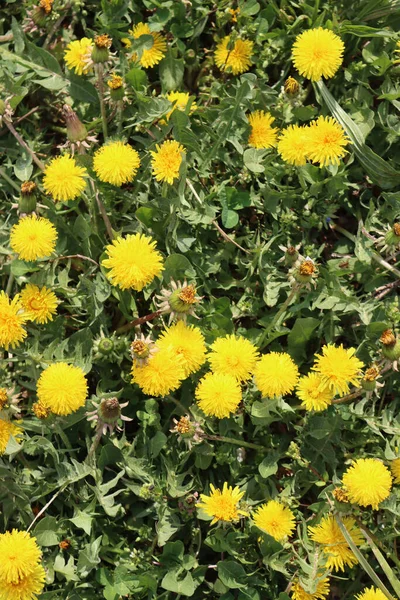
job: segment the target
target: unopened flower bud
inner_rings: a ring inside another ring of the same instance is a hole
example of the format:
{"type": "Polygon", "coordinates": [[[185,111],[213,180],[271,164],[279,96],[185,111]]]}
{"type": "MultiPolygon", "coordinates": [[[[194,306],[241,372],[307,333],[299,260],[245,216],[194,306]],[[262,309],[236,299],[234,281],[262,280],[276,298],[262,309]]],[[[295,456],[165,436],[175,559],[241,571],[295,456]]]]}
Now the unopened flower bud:
{"type": "Polygon", "coordinates": [[[103,422],[109,424],[113,424],[117,422],[121,415],[121,410],[119,400],[115,397],[106,399],[102,399],[99,408],[99,416],[103,422]]]}
{"type": "Polygon", "coordinates": [[[40,0],[38,6],[35,6],[32,12],[32,19],[35,24],[40,27],[44,26],[48,20],[48,15],[51,13],[54,0],[40,0]]]}
{"type": "Polygon", "coordinates": [[[70,142],[79,142],[85,140],[88,134],[87,130],[85,126],[79,119],[76,113],[72,109],[71,107],[66,104],[63,107],[63,114],[66,124],[67,132],[67,136],[70,142]]]}
{"type": "Polygon", "coordinates": [[[36,195],[36,191],[37,187],[35,183],[31,181],[26,181],[21,184],[21,192],[18,205],[19,213],[25,214],[29,214],[35,211],[37,202],[36,195]]]}
{"type": "Polygon", "coordinates": [[[94,45],[91,57],[94,63],[104,63],[108,60],[109,56],[109,50],[111,46],[112,42],[111,38],[106,34],[102,34],[96,36],[94,40],[94,45]]]}
{"type": "Polygon", "coordinates": [[[400,223],[396,222],[397,223],[394,223],[391,229],[388,230],[384,238],[384,243],[385,241],[386,246],[390,247],[397,246],[400,242],[400,223]]]}
{"type": "Polygon", "coordinates": [[[363,378],[361,381],[361,386],[364,390],[369,391],[375,391],[377,383],[377,379],[380,375],[380,371],[377,367],[373,366],[366,370],[363,378]]]}
{"type": "Polygon", "coordinates": [[[124,85],[123,78],[120,76],[113,73],[110,78],[107,82],[107,86],[109,87],[110,91],[110,96],[113,101],[118,101],[123,99],[125,90],[124,85]]]}
{"type": "Polygon", "coordinates": [[[111,353],[114,349],[114,343],[112,339],[108,338],[102,338],[99,340],[98,347],[98,351],[100,354],[107,355],[111,353]]]}
{"type": "Polygon", "coordinates": [[[284,90],[287,95],[294,96],[298,94],[300,86],[297,80],[290,76],[286,79],[286,80],[284,84],[284,90]]]}
{"type": "Polygon", "coordinates": [[[32,407],[33,412],[37,418],[42,420],[48,418],[51,412],[49,408],[45,406],[42,402],[38,401],[38,402],[34,403],[32,407]]]}

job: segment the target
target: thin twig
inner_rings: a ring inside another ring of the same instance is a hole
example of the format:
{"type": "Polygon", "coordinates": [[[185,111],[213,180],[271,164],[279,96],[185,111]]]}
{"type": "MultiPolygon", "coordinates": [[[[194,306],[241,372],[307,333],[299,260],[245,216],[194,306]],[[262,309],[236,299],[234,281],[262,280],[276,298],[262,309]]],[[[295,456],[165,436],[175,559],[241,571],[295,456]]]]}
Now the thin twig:
{"type": "Polygon", "coordinates": [[[213,220],[213,223],[222,236],[226,241],[230,242],[247,254],[251,254],[251,252],[245,249],[241,246],[228,235],[220,226],[217,221],[218,220],[213,220]]]}
{"type": "Polygon", "coordinates": [[[163,310],[159,310],[142,317],[140,317],[132,321],[117,329],[115,332],[117,334],[123,333],[137,326],[145,323],[154,319],[158,317],[162,314],[163,310]]]}
{"type": "Polygon", "coordinates": [[[64,491],[68,484],[66,484],[60,488],[52,497],[49,501],[39,512],[35,517],[29,526],[27,530],[27,532],[29,532],[35,523],[48,508],[54,501],[62,491],[64,491]]]}
{"type": "Polygon", "coordinates": [[[43,171],[45,167],[44,163],[37,157],[35,153],[26,143],[20,135],[15,129],[12,123],[5,119],[4,118],[4,122],[9,130],[18,142],[28,153],[39,168],[43,171]]]}
{"type": "Polygon", "coordinates": [[[69,3],[64,6],[63,11],[64,14],[60,15],[60,16],[55,22],[51,28],[43,44],[43,49],[47,49],[48,46],[54,34],[59,28],[60,25],[67,15],[67,12],[71,6],[71,3],[69,3]]]}
{"type": "Polygon", "coordinates": [[[89,261],[93,263],[97,266],[101,266],[93,259],[89,257],[79,254],[74,254],[72,255],[67,255],[59,256],[51,260],[50,262],[55,262],[59,260],[68,259],[72,259],[76,258],[89,261]]]}
{"type": "MultiPolygon", "coordinates": [[[[25,114],[18,118],[13,121],[14,124],[18,124],[19,123],[33,114],[41,107],[38,106],[33,108],[25,114]]],[[[8,129],[6,128],[4,128],[4,129],[0,131],[0,136],[2,136],[7,133],[8,133],[8,129]]]]}
{"type": "Polygon", "coordinates": [[[396,287],[400,286],[400,279],[382,286],[378,288],[374,291],[374,295],[377,300],[380,300],[396,287]]]}

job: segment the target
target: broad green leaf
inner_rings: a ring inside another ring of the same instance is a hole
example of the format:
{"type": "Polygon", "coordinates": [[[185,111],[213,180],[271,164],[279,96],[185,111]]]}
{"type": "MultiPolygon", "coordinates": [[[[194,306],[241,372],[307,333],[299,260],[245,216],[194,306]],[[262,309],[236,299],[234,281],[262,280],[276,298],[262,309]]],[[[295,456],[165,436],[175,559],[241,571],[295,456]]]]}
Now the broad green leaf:
{"type": "Polygon", "coordinates": [[[222,582],[227,588],[232,589],[245,588],[246,586],[247,575],[243,567],[238,563],[234,561],[230,560],[226,560],[218,562],[218,575],[222,582]]]}
{"type": "Polygon", "coordinates": [[[245,150],[243,157],[244,164],[251,172],[258,173],[263,173],[265,169],[263,162],[265,155],[265,150],[259,150],[255,148],[249,148],[245,150]]]}
{"type": "Polygon", "coordinates": [[[179,90],[182,84],[184,71],[184,63],[182,59],[175,58],[173,52],[169,50],[165,58],[161,62],[159,66],[161,80],[163,92],[168,92],[174,90],[179,90]]]}

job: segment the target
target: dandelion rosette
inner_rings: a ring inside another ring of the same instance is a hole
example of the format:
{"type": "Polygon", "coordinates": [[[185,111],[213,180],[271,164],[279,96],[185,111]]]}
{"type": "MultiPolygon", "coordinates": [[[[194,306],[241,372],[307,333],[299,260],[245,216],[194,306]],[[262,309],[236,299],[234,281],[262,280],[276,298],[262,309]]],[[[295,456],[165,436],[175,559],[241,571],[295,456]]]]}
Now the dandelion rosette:
{"type": "Polygon", "coordinates": [[[200,381],[195,392],[195,396],[198,404],[202,411],[208,416],[214,416],[220,419],[227,417],[236,411],[242,399],[242,394],[241,389],[235,377],[229,374],[215,373],[207,373],[200,381]]]}
{"type": "Polygon", "coordinates": [[[185,372],[183,360],[180,355],[177,355],[169,346],[154,353],[145,364],[139,364],[134,360],[132,367],[132,382],[136,383],[145,394],[156,397],[162,397],[179,388],[182,382],[185,378],[185,372]]]}
{"type": "Polygon", "coordinates": [[[73,41],[69,43],[64,54],[64,59],[69,70],[74,69],[77,75],[85,75],[89,73],[92,68],[91,60],[91,56],[93,49],[93,42],[88,38],[85,37],[80,40],[73,41]]]}
{"type": "Polygon", "coordinates": [[[321,116],[316,120],[311,122],[308,127],[307,132],[307,156],[312,162],[317,163],[321,166],[336,165],[340,165],[340,159],[344,157],[347,152],[345,148],[350,142],[346,135],[342,126],[332,117],[327,117],[321,116]]]}
{"type": "Polygon", "coordinates": [[[108,257],[102,261],[102,265],[110,270],[107,275],[113,285],[117,285],[122,289],[127,289],[131,288],[140,291],[146,286],[150,284],[156,276],[160,275],[163,269],[163,259],[161,254],[156,249],[156,242],[146,235],[137,233],[139,234],[129,234],[125,238],[119,237],[113,240],[112,244],[106,246],[105,251],[108,257]]]}
{"type": "Polygon", "coordinates": [[[295,519],[291,510],[275,500],[271,500],[258,508],[253,516],[253,521],[257,527],[280,542],[281,542],[291,535],[295,527],[295,519]]]}
{"type": "Polygon", "coordinates": [[[213,524],[219,521],[226,522],[233,522],[239,520],[240,516],[248,516],[248,513],[239,508],[239,503],[244,495],[237,486],[233,487],[229,486],[227,482],[225,482],[222,490],[215,488],[213,484],[210,484],[210,495],[200,494],[200,501],[197,505],[197,507],[202,509],[208,516],[213,518],[211,524],[213,524]]]}
{"type": "Polygon", "coordinates": [[[215,51],[215,61],[217,66],[223,71],[231,71],[233,75],[237,75],[243,73],[249,69],[252,64],[251,57],[253,50],[254,43],[252,41],[239,39],[233,41],[230,36],[226,36],[219,42],[215,51]]]}
{"type": "Polygon", "coordinates": [[[217,338],[211,346],[211,351],[207,356],[211,369],[215,373],[233,375],[240,383],[250,379],[254,371],[259,355],[258,349],[248,340],[242,336],[228,335],[224,337],[217,338]]]}
{"type": "MultiPolygon", "coordinates": [[[[309,532],[311,539],[321,545],[327,557],[326,568],[338,571],[340,570],[344,571],[346,566],[351,567],[359,562],[348,545],[342,533],[338,524],[332,515],[328,515],[322,519],[318,526],[309,526],[309,532]]],[[[355,520],[350,517],[343,517],[343,523],[355,545],[359,546],[363,541],[363,537],[361,531],[355,524],[355,520]]]]}
{"type": "Polygon", "coordinates": [[[57,310],[58,300],[56,296],[52,291],[45,287],[39,288],[38,286],[28,283],[21,293],[21,302],[27,318],[35,322],[42,324],[52,320],[57,310]]]}
{"type": "Polygon", "coordinates": [[[57,232],[53,224],[47,219],[43,217],[37,217],[35,213],[21,218],[17,224],[13,225],[10,236],[10,245],[14,252],[16,252],[21,260],[32,261],[49,256],[54,252],[57,238],[57,232]]]}
{"type": "Polygon", "coordinates": [[[274,398],[288,394],[294,389],[297,383],[299,375],[298,368],[288,353],[271,352],[262,356],[255,366],[254,375],[256,385],[264,397],[274,398]]]}
{"type": "Polygon", "coordinates": [[[96,174],[101,181],[106,182],[119,187],[123,184],[133,181],[140,165],[140,160],[138,152],[128,144],[120,141],[114,141],[103,146],[94,154],[93,163],[93,167],[96,174]]]}
{"type": "Polygon", "coordinates": [[[307,161],[308,146],[307,135],[307,127],[305,126],[291,125],[280,132],[277,147],[278,152],[284,161],[295,166],[304,166],[307,161]]]}
{"type": "Polygon", "coordinates": [[[164,182],[164,181],[171,185],[173,184],[173,181],[179,177],[179,172],[183,157],[185,153],[185,149],[181,144],[174,140],[167,140],[160,145],[156,144],[156,151],[150,151],[152,158],[151,163],[153,175],[154,175],[157,181],[164,182]]]}
{"type": "Polygon", "coordinates": [[[85,178],[87,175],[87,170],[77,164],[74,158],[66,154],[52,159],[45,169],[44,174],[43,185],[46,192],[52,196],[55,201],[67,201],[72,200],[81,195],[86,186],[85,178]]]}
{"type": "Polygon", "coordinates": [[[15,438],[18,443],[22,437],[23,430],[10,421],[0,418],[0,455],[4,454],[11,436],[15,438]]]}
{"type": "Polygon", "coordinates": [[[334,394],[326,383],[325,383],[320,375],[316,373],[309,373],[309,374],[300,378],[298,384],[296,392],[297,396],[302,402],[302,407],[310,411],[312,410],[317,412],[325,410],[331,404],[334,394]]]}
{"type": "Polygon", "coordinates": [[[43,371],[38,379],[37,388],[37,394],[39,402],[53,413],[59,415],[66,416],[76,411],[84,405],[86,401],[88,390],[87,382],[84,374],[81,368],[62,362],[52,364],[43,371]]]}
{"type": "Polygon", "coordinates": [[[199,370],[206,360],[206,349],[204,337],[199,328],[192,325],[187,325],[181,320],[161,333],[157,341],[157,345],[160,350],[168,348],[176,355],[181,357],[183,366],[185,373],[185,378],[199,370]]]}
{"type": "Polygon", "coordinates": [[[27,333],[24,326],[28,318],[24,311],[23,305],[21,301],[20,295],[16,295],[12,300],[4,291],[0,291],[0,347],[8,350],[10,346],[13,348],[19,345],[24,340],[27,335],[27,333]]]}
{"type": "Polygon", "coordinates": [[[320,374],[322,380],[329,388],[333,392],[341,397],[350,392],[349,384],[358,386],[362,375],[361,370],[364,365],[358,358],[354,356],[356,351],[354,348],[344,349],[343,345],[337,346],[329,344],[322,347],[322,355],[316,355],[316,360],[312,370],[320,374]]]}
{"type": "MultiPolygon", "coordinates": [[[[151,31],[148,24],[140,22],[134,28],[130,33],[131,33],[134,39],[138,39],[143,35],[151,35],[153,39],[152,47],[148,49],[143,49],[139,62],[145,68],[153,67],[159,63],[165,56],[167,48],[166,40],[160,33],[151,31]]],[[[138,57],[135,52],[132,56],[132,60],[136,61],[138,57]]]]}
{"type": "Polygon", "coordinates": [[[314,593],[308,593],[302,586],[299,580],[295,580],[291,589],[291,596],[292,600],[325,600],[329,594],[330,588],[329,578],[324,578],[317,582],[316,588],[314,593]]]}
{"type": "Polygon", "coordinates": [[[364,507],[370,506],[375,510],[379,509],[379,504],[389,496],[392,485],[392,478],[389,470],[379,459],[369,458],[365,459],[357,459],[347,470],[343,476],[342,480],[350,501],[351,502],[364,507]]]}
{"type": "Polygon", "coordinates": [[[262,110],[251,113],[248,117],[248,121],[251,128],[248,144],[252,147],[260,149],[264,149],[271,148],[277,145],[277,141],[278,129],[271,126],[275,119],[271,115],[269,112],[261,111],[262,110]]]}
{"type": "Polygon", "coordinates": [[[296,68],[300,74],[313,81],[318,81],[322,77],[329,78],[333,77],[343,62],[344,45],[341,39],[330,30],[319,27],[318,28],[307,30],[297,36],[293,48],[293,61],[296,68]]]}

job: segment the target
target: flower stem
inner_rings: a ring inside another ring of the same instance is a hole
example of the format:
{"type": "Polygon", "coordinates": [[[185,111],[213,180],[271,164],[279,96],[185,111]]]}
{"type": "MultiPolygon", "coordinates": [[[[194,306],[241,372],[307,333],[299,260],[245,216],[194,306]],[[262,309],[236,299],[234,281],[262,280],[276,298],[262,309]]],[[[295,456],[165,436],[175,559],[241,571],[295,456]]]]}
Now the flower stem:
{"type": "Polygon", "coordinates": [[[301,287],[301,284],[294,286],[283,304],[272,320],[269,324],[264,330],[259,341],[258,345],[262,348],[265,340],[274,327],[278,324],[281,318],[286,311],[289,305],[293,299],[299,291],[301,287]]]}
{"type": "Polygon", "coordinates": [[[119,137],[122,133],[123,112],[123,100],[119,100],[117,106],[117,133],[119,137]]]}
{"type": "Polygon", "coordinates": [[[107,119],[104,97],[104,90],[103,69],[103,65],[100,63],[96,65],[98,84],[98,89],[100,105],[101,112],[103,133],[104,141],[108,138],[107,119]]]}
{"type": "Polygon", "coordinates": [[[15,138],[18,142],[26,151],[30,155],[32,159],[36,164],[43,172],[45,166],[31,149],[15,129],[13,125],[8,120],[4,119],[4,123],[15,138]]]}
{"type": "Polygon", "coordinates": [[[15,278],[12,272],[10,272],[5,292],[8,296],[10,296],[15,278]]]}
{"type": "Polygon", "coordinates": [[[93,461],[95,457],[95,453],[99,444],[103,434],[102,429],[102,427],[98,427],[96,433],[95,437],[89,450],[87,458],[87,462],[89,462],[89,463],[93,461]]]}
{"type": "Polygon", "coordinates": [[[152,320],[156,318],[162,314],[162,310],[158,310],[143,317],[140,317],[118,328],[115,332],[116,334],[120,334],[130,330],[138,325],[140,325],[152,320]]]}
{"type": "Polygon", "coordinates": [[[241,440],[236,440],[238,439],[223,436],[209,435],[205,434],[204,438],[209,440],[216,441],[224,442],[234,444],[243,447],[245,447],[266,452],[268,449],[264,446],[241,440]]]}
{"type": "Polygon", "coordinates": [[[0,167],[0,176],[10,185],[18,192],[20,192],[20,188],[19,187],[6,173],[3,168],[0,167]]]}

